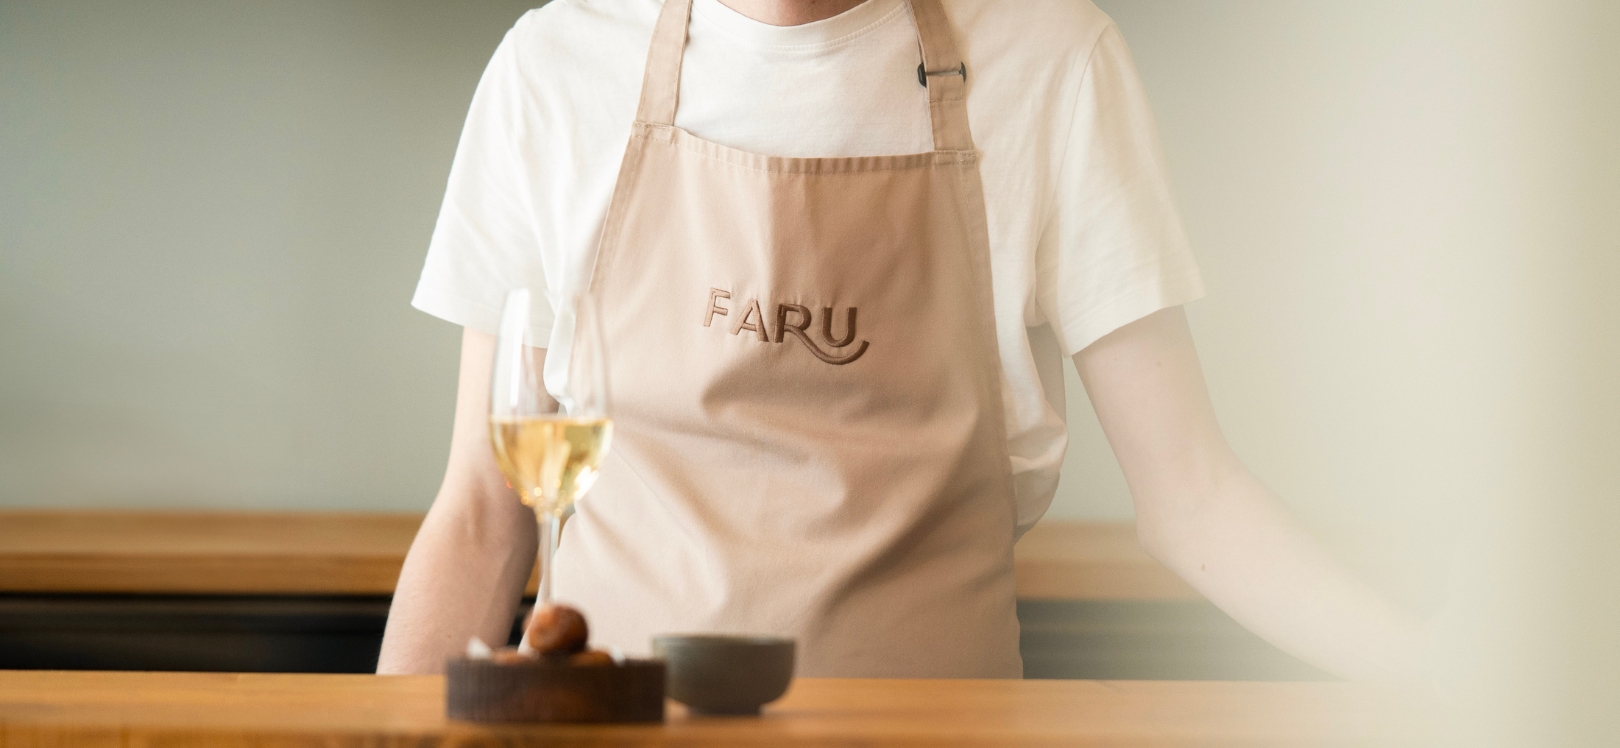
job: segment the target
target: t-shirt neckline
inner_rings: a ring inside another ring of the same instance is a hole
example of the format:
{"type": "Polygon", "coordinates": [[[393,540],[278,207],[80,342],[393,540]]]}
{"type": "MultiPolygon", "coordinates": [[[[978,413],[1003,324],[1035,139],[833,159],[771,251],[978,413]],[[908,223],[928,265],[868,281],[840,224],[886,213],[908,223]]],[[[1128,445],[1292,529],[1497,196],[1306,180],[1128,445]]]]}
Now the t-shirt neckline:
{"type": "Polygon", "coordinates": [[[732,9],[719,0],[693,0],[693,15],[739,42],[752,47],[785,51],[809,51],[838,45],[854,40],[886,24],[904,10],[906,0],[868,0],[836,16],[811,23],[794,26],[775,26],[754,20],[732,9]]]}

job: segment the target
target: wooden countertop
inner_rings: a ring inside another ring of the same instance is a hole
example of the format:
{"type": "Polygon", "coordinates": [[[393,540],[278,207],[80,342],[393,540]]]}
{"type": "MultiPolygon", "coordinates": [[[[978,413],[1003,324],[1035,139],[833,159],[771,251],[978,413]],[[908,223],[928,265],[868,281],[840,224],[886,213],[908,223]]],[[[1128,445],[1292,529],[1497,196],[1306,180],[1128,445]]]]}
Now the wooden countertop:
{"type": "Polygon", "coordinates": [[[898,746],[1060,745],[1064,746],[1359,745],[1393,738],[1417,746],[1414,714],[1396,698],[1345,684],[1117,681],[801,680],[761,718],[690,718],[677,706],[663,725],[493,727],[445,720],[442,678],[345,675],[0,671],[0,745],[240,745],[317,746],[430,745],[665,746],[827,745],[898,746]]]}
{"type": "MultiPolygon", "coordinates": [[[[422,518],[417,514],[200,512],[194,511],[0,510],[0,592],[57,593],[391,595],[404,556],[422,518]]],[[[1018,595],[1026,599],[1106,600],[1196,599],[1196,593],[1139,549],[1131,524],[1044,521],[1023,538],[1016,549],[1018,595]]]]}

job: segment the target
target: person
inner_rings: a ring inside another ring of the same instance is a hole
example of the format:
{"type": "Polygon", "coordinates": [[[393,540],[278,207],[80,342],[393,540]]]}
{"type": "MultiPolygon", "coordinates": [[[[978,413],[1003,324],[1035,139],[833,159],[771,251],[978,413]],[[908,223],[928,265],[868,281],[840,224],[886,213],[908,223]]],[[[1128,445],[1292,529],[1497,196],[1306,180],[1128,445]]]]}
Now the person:
{"type": "Polygon", "coordinates": [[[1061,359],[1071,357],[1130,486],[1143,547],[1238,621],[1283,649],[1343,677],[1386,680],[1412,672],[1423,644],[1422,627],[1337,565],[1234,454],[1220,434],[1182,307],[1203,291],[1173,200],[1147,101],[1117,27],[1087,0],[557,0],[522,17],[496,50],[472,102],[413,305],[465,328],[449,468],[402,570],[379,661],[379,673],[435,673],[473,637],[504,642],[535,554],[535,524],[498,475],[487,439],[487,381],[501,299],[508,288],[532,287],[548,299],[531,321],[535,341],[568,336],[555,307],[576,292],[596,298],[611,360],[616,441],[597,482],[565,527],[555,562],[555,596],[590,615],[595,642],[638,653],[663,631],[787,633],[800,640],[799,673],[819,676],[1020,677],[1011,549],[1051,503],[1066,442],[1061,359]]]}

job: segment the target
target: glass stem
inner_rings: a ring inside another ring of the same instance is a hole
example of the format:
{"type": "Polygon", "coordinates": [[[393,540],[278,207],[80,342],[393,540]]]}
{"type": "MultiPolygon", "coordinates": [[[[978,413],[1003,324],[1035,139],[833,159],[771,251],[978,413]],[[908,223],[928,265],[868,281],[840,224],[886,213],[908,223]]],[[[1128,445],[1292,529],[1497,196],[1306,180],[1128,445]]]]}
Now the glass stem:
{"type": "Polygon", "coordinates": [[[553,576],[553,557],[558,544],[561,522],[556,513],[550,511],[537,509],[536,513],[539,523],[539,538],[538,561],[540,576],[536,604],[541,606],[551,604],[553,600],[552,588],[553,576]]]}

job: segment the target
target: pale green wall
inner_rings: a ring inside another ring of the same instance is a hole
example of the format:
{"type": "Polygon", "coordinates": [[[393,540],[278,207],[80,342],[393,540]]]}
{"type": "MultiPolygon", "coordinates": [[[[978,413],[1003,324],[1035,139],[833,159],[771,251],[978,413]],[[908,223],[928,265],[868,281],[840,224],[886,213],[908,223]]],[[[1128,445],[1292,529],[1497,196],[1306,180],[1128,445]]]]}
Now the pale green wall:
{"type": "MultiPolygon", "coordinates": [[[[8,0],[0,15],[0,505],[136,505],[421,510],[437,487],[448,433],[458,331],[407,307],[465,108],[485,59],[523,4],[486,2],[59,2],[8,0]]],[[[1560,118],[1571,114],[1561,40],[1581,23],[1531,2],[1354,2],[1107,0],[1136,56],[1157,109],[1183,208],[1212,295],[1191,309],[1218,409],[1239,452],[1315,524],[1356,528],[1408,545],[1466,505],[1525,484],[1518,456],[1557,445],[1536,428],[1535,415],[1557,399],[1561,346],[1587,333],[1559,300],[1572,269],[1554,249],[1566,214],[1560,118]]],[[[1075,440],[1053,517],[1129,517],[1126,490],[1071,374],[1075,440]]]]}
{"type": "Polygon", "coordinates": [[[0,504],[419,509],[427,506],[442,471],[454,383],[457,331],[408,307],[467,103],[488,56],[526,2],[326,2],[74,2],[7,0],[0,5],[0,235],[0,504]]]}

